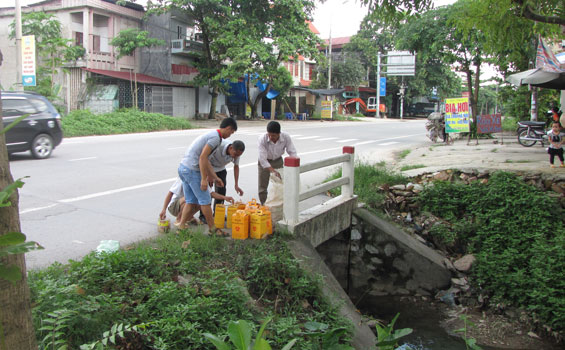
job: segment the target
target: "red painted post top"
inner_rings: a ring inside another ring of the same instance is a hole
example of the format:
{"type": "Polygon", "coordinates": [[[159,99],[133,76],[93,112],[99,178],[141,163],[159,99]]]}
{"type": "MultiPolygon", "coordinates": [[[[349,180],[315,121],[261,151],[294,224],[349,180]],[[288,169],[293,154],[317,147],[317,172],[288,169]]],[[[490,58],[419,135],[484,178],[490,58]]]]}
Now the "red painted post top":
{"type": "Polygon", "coordinates": [[[344,145],[343,150],[344,155],[345,153],[350,154],[354,154],[354,147],[352,146],[345,146],[344,145]]]}
{"type": "Polygon", "coordinates": [[[291,167],[299,167],[300,165],[300,158],[298,157],[289,157],[291,156],[284,158],[284,166],[291,167]]]}

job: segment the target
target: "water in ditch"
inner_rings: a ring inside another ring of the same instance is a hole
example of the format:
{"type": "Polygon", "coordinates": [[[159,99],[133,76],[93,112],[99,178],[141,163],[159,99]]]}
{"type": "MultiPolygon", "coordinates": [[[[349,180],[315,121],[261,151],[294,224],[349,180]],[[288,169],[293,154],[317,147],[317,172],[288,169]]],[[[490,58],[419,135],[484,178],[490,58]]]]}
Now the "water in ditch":
{"type": "MultiPolygon", "coordinates": [[[[442,318],[441,312],[437,308],[433,307],[426,303],[418,303],[410,302],[393,297],[372,297],[366,296],[359,301],[354,303],[361,312],[376,319],[381,320],[386,324],[393,319],[397,312],[400,314],[394,326],[394,330],[405,328],[412,328],[413,332],[399,341],[399,345],[409,345],[400,348],[407,350],[467,350],[464,341],[459,337],[450,334],[441,326],[442,318]]],[[[502,348],[498,348],[481,346],[482,350],[502,350],[502,348]]]]}

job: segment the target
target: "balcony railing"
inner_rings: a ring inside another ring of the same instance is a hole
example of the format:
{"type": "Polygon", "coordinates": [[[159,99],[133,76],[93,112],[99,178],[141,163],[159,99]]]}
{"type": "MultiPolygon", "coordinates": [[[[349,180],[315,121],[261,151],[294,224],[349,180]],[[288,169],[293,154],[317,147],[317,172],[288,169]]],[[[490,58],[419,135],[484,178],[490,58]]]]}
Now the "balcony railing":
{"type": "Polygon", "coordinates": [[[203,50],[203,42],[199,41],[187,39],[176,39],[171,41],[171,53],[176,54],[190,54],[197,53],[203,50]]]}

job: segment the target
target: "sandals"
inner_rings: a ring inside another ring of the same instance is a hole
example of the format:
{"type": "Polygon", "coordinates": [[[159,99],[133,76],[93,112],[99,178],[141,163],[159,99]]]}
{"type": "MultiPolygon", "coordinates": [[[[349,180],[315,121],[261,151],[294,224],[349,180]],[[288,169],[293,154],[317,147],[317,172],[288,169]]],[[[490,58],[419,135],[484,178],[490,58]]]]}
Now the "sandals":
{"type": "Polygon", "coordinates": [[[214,235],[218,236],[223,237],[229,236],[229,233],[219,228],[215,228],[214,231],[214,235]]]}

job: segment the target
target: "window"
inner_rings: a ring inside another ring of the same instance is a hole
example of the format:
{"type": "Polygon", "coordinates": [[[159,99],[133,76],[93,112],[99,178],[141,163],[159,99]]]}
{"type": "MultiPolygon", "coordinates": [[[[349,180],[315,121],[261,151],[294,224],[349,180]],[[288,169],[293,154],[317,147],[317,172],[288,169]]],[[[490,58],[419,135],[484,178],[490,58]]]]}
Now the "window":
{"type": "Polygon", "coordinates": [[[177,39],[183,39],[183,28],[181,26],[177,26],[177,39]]]}
{"type": "Polygon", "coordinates": [[[36,108],[28,101],[25,99],[2,99],[2,110],[3,116],[7,117],[14,116],[20,116],[26,114],[34,114],[38,112],[36,108]]]}
{"type": "Polygon", "coordinates": [[[74,37],[75,45],[78,46],[82,46],[83,44],[83,33],[81,32],[74,32],[74,37]]]}
{"type": "Polygon", "coordinates": [[[92,36],[93,40],[92,47],[93,48],[93,52],[100,52],[100,39],[101,39],[99,35],[94,35],[92,36]]]}

